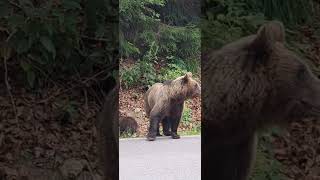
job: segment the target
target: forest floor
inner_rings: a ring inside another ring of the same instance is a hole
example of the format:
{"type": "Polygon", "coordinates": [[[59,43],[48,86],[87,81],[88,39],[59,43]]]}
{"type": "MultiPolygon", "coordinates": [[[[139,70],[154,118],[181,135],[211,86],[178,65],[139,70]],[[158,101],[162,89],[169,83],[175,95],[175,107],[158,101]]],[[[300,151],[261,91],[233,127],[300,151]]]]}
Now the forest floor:
{"type": "MultiPolygon", "coordinates": [[[[101,107],[96,99],[92,94],[91,88],[77,88],[75,82],[58,83],[54,86],[44,87],[40,91],[34,92],[28,90],[19,78],[24,76],[23,72],[14,69],[20,65],[14,64],[10,64],[10,81],[12,89],[12,93],[17,111],[15,115],[13,111],[12,104],[5,87],[4,83],[0,83],[0,180],[16,180],[20,179],[33,180],[57,180],[70,179],[81,180],[85,179],[90,180],[97,180],[102,177],[98,175],[97,133],[95,123],[96,115],[100,111],[101,107]]],[[[4,79],[1,72],[0,79],[4,79]]],[[[0,71],[3,72],[1,67],[0,65],[0,71]]]]}

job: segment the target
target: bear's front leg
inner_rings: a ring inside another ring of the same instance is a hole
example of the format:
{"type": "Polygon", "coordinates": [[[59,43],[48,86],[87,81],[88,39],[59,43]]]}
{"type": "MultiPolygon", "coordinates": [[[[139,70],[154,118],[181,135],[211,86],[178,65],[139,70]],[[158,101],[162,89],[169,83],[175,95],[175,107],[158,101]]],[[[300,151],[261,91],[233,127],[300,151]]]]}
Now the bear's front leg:
{"type": "Polygon", "coordinates": [[[162,120],[163,134],[166,136],[171,136],[170,127],[170,121],[168,117],[166,117],[162,120]]]}
{"type": "Polygon", "coordinates": [[[176,118],[172,118],[169,120],[171,124],[171,137],[174,139],[179,139],[180,137],[177,132],[178,127],[180,122],[180,117],[174,117],[176,118]]]}
{"type": "Polygon", "coordinates": [[[150,115],[150,120],[149,131],[147,136],[147,140],[152,141],[154,141],[156,138],[158,128],[159,122],[160,124],[161,117],[158,115],[150,115]]]}

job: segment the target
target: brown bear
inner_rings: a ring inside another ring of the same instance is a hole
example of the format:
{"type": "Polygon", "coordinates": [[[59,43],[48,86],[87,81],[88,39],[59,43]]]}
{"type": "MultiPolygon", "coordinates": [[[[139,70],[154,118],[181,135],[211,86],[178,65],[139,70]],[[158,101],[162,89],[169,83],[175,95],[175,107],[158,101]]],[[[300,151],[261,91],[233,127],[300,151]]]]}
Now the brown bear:
{"type": "Polygon", "coordinates": [[[185,99],[186,100],[200,95],[201,89],[199,83],[192,78],[192,73],[188,72],[183,76],[179,77],[174,80],[170,81],[170,80],[163,83],[157,83],[148,89],[144,96],[144,100],[145,110],[147,115],[150,119],[150,123],[149,130],[147,137],[148,140],[151,141],[155,140],[157,133],[159,136],[159,123],[162,122],[164,135],[170,135],[174,139],[179,139],[180,137],[177,133],[178,126],[181,118],[182,113],[185,99]]]}
{"type": "Polygon", "coordinates": [[[128,133],[132,134],[137,132],[138,128],[138,124],[134,118],[129,116],[121,116],[119,119],[119,126],[120,134],[127,133],[128,133]]]}
{"type": "Polygon", "coordinates": [[[293,52],[289,50],[285,47],[285,32],[282,23],[277,21],[272,21],[262,26],[255,35],[249,36],[227,45],[216,51],[210,53],[201,60],[206,62],[203,66],[202,81],[206,86],[203,90],[203,122],[203,127],[202,141],[204,145],[202,156],[205,161],[202,162],[203,172],[203,177],[211,177],[218,180],[247,180],[249,176],[251,168],[255,155],[257,138],[256,135],[258,131],[271,125],[280,125],[310,117],[320,117],[320,81],[312,73],[306,64],[293,52]]]}

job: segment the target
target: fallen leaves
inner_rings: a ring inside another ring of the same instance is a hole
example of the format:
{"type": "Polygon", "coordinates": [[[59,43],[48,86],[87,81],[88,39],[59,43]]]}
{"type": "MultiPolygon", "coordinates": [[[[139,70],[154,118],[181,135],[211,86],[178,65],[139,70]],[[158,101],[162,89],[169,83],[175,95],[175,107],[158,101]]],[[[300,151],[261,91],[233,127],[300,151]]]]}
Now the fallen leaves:
{"type": "Polygon", "coordinates": [[[274,144],[275,148],[274,152],[275,156],[285,167],[285,173],[288,177],[299,180],[319,180],[320,178],[319,163],[320,165],[320,148],[319,144],[320,140],[320,123],[316,120],[306,119],[299,123],[292,123],[288,130],[290,134],[286,136],[281,136],[276,138],[274,144]]]}
{"type": "MultiPolygon", "coordinates": [[[[68,167],[64,165],[72,159],[83,159],[92,165],[93,172],[97,170],[97,155],[95,125],[94,124],[96,115],[100,108],[92,97],[88,102],[88,106],[86,110],[85,103],[79,96],[79,92],[73,92],[66,94],[62,94],[57,98],[45,103],[36,103],[38,100],[48,96],[49,92],[53,92],[57,91],[56,87],[41,90],[40,94],[24,92],[14,92],[17,106],[17,115],[19,119],[19,125],[15,120],[7,97],[0,96],[0,179],[15,179],[19,176],[20,177],[26,176],[30,179],[39,179],[44,180],[51,178],[56,174],[59,167],[68,167]],[[62,99],[64,103],[73,100],[72,104],[77,115],[71,116],[69,124],[63,124],[57,119],[58,115],[61,111],[59,104],[62,99]]],[[[76,176],[83,179],[86,175],[86,168],[79,168],[82,172],[77,172],[76,176]]],[[[77,168],[76,163],[67,166],[77,168]]]]}

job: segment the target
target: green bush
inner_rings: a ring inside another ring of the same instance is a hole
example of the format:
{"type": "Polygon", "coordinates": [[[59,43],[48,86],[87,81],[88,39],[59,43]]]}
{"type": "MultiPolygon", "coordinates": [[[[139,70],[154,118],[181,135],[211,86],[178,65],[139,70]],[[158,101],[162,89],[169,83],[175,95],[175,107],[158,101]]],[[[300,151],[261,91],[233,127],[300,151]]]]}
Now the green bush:
{"type": "Polygon", "coordinates": [[[176,64],[168,64],[168,65],[165,69],[164,67],[161,73],[161,77],[162,81],[171,80],[173,80],[180,76],[182,76],[186,74],[188,72],[185,69],[181,68],[182,67],[176,64]]]}
{"type": "Polygon", "coordinates": [[[119,47],[120,49],[120,53],[121,51],[122,56],[127,57],[135,57],[140,54],[140,52],[139,48],[138,48],[132,43],[128,41],[124,40],[120,37],[120,42],[121,42],[119,47]]]}
{"type": "Polygon", "coordinates": [[[140,73],[140,69],[138,65],[134,65],[134,66],[130,68],[120,69],[120,78],[123,85],[127,88],[139,83],[140,78],[139,80],[140,73]]]}
{"type": "Polygon", "coordinates": [[[282,166],[280,162],[279,162],[273,157],[266,153],[262,151],[261,152],[261,148],[258,148],[257,151],[255,165],[250,180],[282,180],[285,178],[283,174],[281,174],[281,170],[282,166]]]}
{"type": "Polygon", "coordinates": [[[125,69],[121,70],[121,74],[122,82],[126,88],[139,85],[145,86],[149,86],[154,83],[172,79],[183,75],[189,71],[195,74],[200,74],[199,69],[200,65],[199,61],[200,57],[200,29],[196,25],[196,18],[189,17],[187,12],[181,12],[189,8],[180,2],[176,5],[174,1],[156,0],[120,0],[120,52],[123,59],[129,58],[136,59],[136,64],[129,69],[125,69]],[[174,16],[179,15],[186,15],[187,17],[181,21],[175,19],[180,26],[173,26],[175,23],[163,20],[168,18],[170,13],[174,16]],[[162,9],[177,7],[175,6],[180,6],[181,13],[176,14],[162,9]],[[163,67],[159,72],[155,70],[154,65],[159,65],[163,67]],[[190,23],[185,22],[190,18],[190,23]]]}
{"type": "Polygon", "coordinates": [[[125,58],[129,57],[142,58],[149,52],[151,46],[158,47],[159,52],[158,53],[159,57],[164,58],[167,56],[176,56],[185,59],[192,58],[199,58],[200,52],[200,30],[195,25],[195,21],[193,25],[188,25],[180,27],[171,26],[160,21],[160,14],[155,10],[159,7],[163,7],[168,2],[163,0],[146,0],[138,1],[120,0],[120,53],[125,58]]]}
{"type": "Polygon", "coordinates": [[[194,26],[178,27],[174,27],[163,25],[160,30],[160,36],[159,40],[160,54],[164,56],[175,56],[184,59],[195,59],[195,58],[199,59],[200,53],[200,44],[201,46],[200,39],[200,30],[194,26]]]}
{"type": "Polygon", "coordinates": [[[279,161],[274,158],[273,147],[271,139],[274,139],[273,135],[278,135],[278,136],[282,133],[281,129],[277,128],[272,128],[266,132],[260,133],[259,136],[258,146],[257,150],[255,163],[254,165],[253,172],[250,179],[255,180],[280,180],[285,179],[285,176],[280,172],[282,172],[283,166],[279,161]]]}
{"type": "Polygon", "coordinates": [[[311,0],[303,1],[305,0],[284,0],[280,1],[276,0],[263,0],[259,1],[253,0],[205,0],[204,3],[203,15],[203,20],[201,24],[203,32],[202,35],[203,50],[207,50],[209,48],[219,48],[225,44],[233,41],[249,34],[255,33],[259,26],[266,21],[276,19],[281,21],[285,24],[287,28],[295,28],[297,25],[309,22],[313,19],[315,13],[318,9],[315,1],[311,0]]]}
{"type": "Polygon", "coordinates": [[[98,0],[89,1],[83,0],[40,1],[28,0],[21,0],[17,1],[0,1],[0,24],[7,34],[6,39],[17,56],[16,58],[19,62],[22,68],[27,74],[29,85],[33,86],[37,79],[43,78],[39,74],[41,68],[41,72],[52,79],[57,78],[64,78],[73,74],[92,72],[96,67],[105,67],[112,60],[109,55],[112,50],[118,47],[115,46],[117,39],[117,31],[113,31],[114,26],[110,26],[109,20],[116,19],[118,8],[112,9],[110,1],[98,0]]]}
{"type": "Polygon", "coordinates": [[[245,2],[246,0],[237,1],[233,0],[207,0],[206,3],[207,11],[205,15],[201,24],[203,32],[202,33],[202,44],[205,50],[208,48],[219,48],[225,44],[233,41],[248,34],[254,33],[261,24],[265,22],[264,14],[251,9],[247,3],[245,2]]]}
{"type": "Polygon", "coordinates": [[[155,70],[152,64],[152,63],[147,62],[148,61],[143,61],[138,61],[133,67],[125,69],[120,69],[120,79],[122,80],[122,84],[127,88],[137,86],[144,86],[148,87],[157,82],[157,79],[155,70]]]}
{"type": "Polygon", "coordinates": [[[192,121],[192,110],[189,108],[185,106],[183,110],[181,121],[184,125],[189,125],[192,121]]]}
{"type": "Polygon", "coordinates": [[[155,58],[152,53],[148,53],[144,59],[136,62],[132,67],[128,68],[124,68],[120,69],[120,78],[125,88],[137,86],[144,86],[149,87],[155,83],[159,82],[163,82],[167,80],[172,80],[178,77],[183,76],[188,72],[192,72],[195,77],[199,76],[200,72],[200,65],[198,60],[194,60],[184,61],[181,59],[173,58],[169,58],[170,63],[163,67],[160,72],[157,72],[153,66],[154,62],[149,60],[157,59],[155,55],[155,58]]]}
{"type": "Polygon", "coordinates": [[[195,77],[200,75],[200,61],[198,60],[185,60],[185,61],[179,58],[171,57],[166,57],[168,58],[168,62],[167,66],[163,68],[161,72],[160,71],[162,81],[167,80],[172,80],[177,78],[177,77],[185,75],[187,72],[191,72],[195,77]]]}
{"type": "Polygon", "coordinates": [[[143,58],[144,61],[152,63],[157,63],[155,62],[159,59],[158,58],[159,47],[155,42],[154,40],[150,45],[149,52],[148,50],[143,58]]]}
{"type": "Polygon", "coordinates": [[[263,12],[268,19],[276,19],[280,20],[288,26],[294,26],[298,25],[302,23],[307,23],[311,21],[316,10],[315,4],[317,3],[312,0],[284,0],[280,1],[276,0],[263,0],[259,1],[253,0],[246,0],[245,2],[249,5],[251,5],[250,9],[258,11],[263,12]]]}
{"type": "Polygon", "coordinates": [[[160,18],[163,23],[174,26],[183,26],[187,25],[191,23],[193,24],[197,24],[200,20],[201,8],[201,1],[197,0],[167,0],[164,7],[159,8],[156,7],[160,14],[160,18]]]}
{"type": "Polygon", "coordinates": [[[163,6],[165,1],[163,0],[120,0],[120,38],[121,36],[120,43],[120,54],[124,57],[130,57],[138,52],[140,53],[143,52],[144,48],[148,48],[155,39],[155,30],[157,29],[159,22],[159,14],[152,9],[147,7],[149,5],[154,5],[163,6]],[[130,50],[134,46],[135,51],[130,50]],[[131,42],[131,47],[127,46],[131,42]]]}

